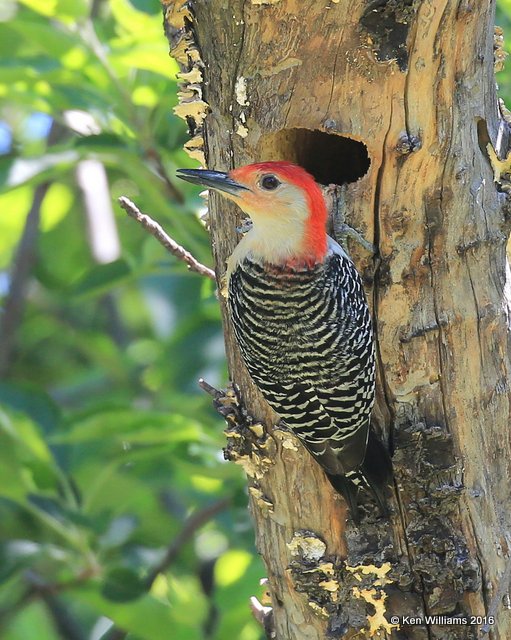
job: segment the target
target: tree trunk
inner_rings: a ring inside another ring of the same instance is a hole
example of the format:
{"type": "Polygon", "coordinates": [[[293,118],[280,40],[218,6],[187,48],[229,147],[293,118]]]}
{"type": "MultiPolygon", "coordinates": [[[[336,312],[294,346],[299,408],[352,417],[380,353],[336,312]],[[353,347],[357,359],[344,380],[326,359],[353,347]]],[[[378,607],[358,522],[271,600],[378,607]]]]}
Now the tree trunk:
{"type": "MultiPolygon", "coordinates": [[[[497,615],[489,629],[491,639],[511,639],[511,615],[500,606],[505,590],[496,594],[510,554],[510,371],[509,314],[511,301],[506,268],[506,244],[509,228],[507,196],[495,181],[490,157],[507,155],[508,127],[499,114],[493,71],[494,1],[458,0],[189,0],[166,1],[166,24],[172,52],[186,71],[178,113],[187,118],[193,138],[186,146],[199,159],[204,152],[208,166],[221,171],[255,161],[285,159],[303,165],[323,184],[347,185],[330,191],[349,222],[377,247],[374,256],[350,242],[349,249],[365,281],[376,328],[379,383],[373,423],[394,450],[395,482],[391,520],[378,519],[369,511],[358,528],[348,519],[343,501],[333,493],[323,473],[293,436],[274,427],[276,420],[249,379],[240,357],[222,299],[228,367],[247,413],[265,424],[265,433],[233,407],[227,452],[246,469],[257,545],[266,565],[273,610],[274,637],[281,640],[364,637],[463,639],[479,637],[484,621],[470,616],[497,615]],[[454,625],[425,616],[466,617],[466,623],[454,625]]],[[[239,210],[213,194],[210,199],[210,230],[219,283],[238,238],[239,210]]]]}

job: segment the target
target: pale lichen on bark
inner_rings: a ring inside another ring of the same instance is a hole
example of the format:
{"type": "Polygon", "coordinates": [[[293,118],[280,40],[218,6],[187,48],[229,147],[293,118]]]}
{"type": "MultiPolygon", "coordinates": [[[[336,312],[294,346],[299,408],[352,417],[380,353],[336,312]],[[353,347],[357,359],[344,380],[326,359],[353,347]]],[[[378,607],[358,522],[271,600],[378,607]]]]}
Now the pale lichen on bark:
{"type": "Polygon", "coordinates": [[[164,11],[165,24],[170,45],[170,52],[180,65],[183,71],[177,75],[181,81],[177,104],[174,109],[174,113],[186,121],[192,138],[184,146],[185,151],[194,159],[205,165],[203,128],[205,119],[209,110],[209,105],[203,98],[203,72],[204,64],[193,33],[193,23],[192,2],[188,0],[162,0],[164,11]]]}

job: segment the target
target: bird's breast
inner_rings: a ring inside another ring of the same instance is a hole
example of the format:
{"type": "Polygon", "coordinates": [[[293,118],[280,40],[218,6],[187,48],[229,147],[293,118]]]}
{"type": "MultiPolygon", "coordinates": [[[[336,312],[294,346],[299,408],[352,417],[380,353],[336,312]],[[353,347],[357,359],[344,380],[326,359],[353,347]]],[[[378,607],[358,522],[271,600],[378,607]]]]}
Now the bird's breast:
{"type": "Polygon", "coordinates": [[[264,376],[281,381],[323,383],[340,379],[346,372],[355,356],[349,342],[354,347],[358,341],[356,327],[352,326],[350,311],[353,305],[344,304],[347,295],[342,286],[342,273],[331,269],[328,264],[318,264],[313,268],[293,269],[263,264],[246,259],[231,274],[229,282],[229,308],[237,340],[250,373],[254,376],[264,376]]]}

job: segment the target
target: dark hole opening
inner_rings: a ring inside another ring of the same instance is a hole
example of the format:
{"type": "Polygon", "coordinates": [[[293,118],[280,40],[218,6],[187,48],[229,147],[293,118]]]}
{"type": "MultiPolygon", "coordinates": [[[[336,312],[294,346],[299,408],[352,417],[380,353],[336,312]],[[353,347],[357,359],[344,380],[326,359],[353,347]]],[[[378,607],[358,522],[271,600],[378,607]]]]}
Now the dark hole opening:
{"type": "Polygon", "coordinates": [[[370,160],[366,145],[350,138],[317,130],[296,128],[284,130],[268,135],[261,146],[269,151],[260,159],[269,160],[287,160],[297,163],[311,173],[320,184],[343,184],[355,182],[366,174],[370,166],[370,160]]]}

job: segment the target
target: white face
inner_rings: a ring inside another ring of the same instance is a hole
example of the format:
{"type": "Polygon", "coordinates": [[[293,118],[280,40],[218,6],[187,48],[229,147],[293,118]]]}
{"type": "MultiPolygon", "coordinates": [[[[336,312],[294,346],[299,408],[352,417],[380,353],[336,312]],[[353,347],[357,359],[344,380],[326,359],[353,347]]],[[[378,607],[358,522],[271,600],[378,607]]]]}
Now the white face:
{"type": "Polygon", "coordinates": [[[254,177],[249,185],[245,179],[242,183],[251,190],[244,192],[238,196],[230,197],[252,220],[253,226],[237,247],[233,256],[237,263],[249,253],[255,258],[268,262],[284,262],[301,252],[304,239],[306,222],[309,216],[308,204],[302,189],[291,183],[282,181],[273,174],[265,173],[254,177]]]}
{"type": "Polygon", "coordinates": [[[266,194],[257,200],[249,195],[243,197],[238,204],[251,218],[255,226],[260,226],[269,231],[273,228],[280,230],[295,226],[300,223],[306,221],[309,215],[308,206],[302,190],[293,184],[282,183],[270,194],[266,194]]]}
{"type": "Polygon", "coordinates": [[[217,190],[225,197],[234,202],[252,219],[253,226],[236,248],[229,260],[228,274],[248,253],[257,260],[277,264],[313,264],[323,260],[327,250],[325,225],[327,217],[325,202],[321,191],[311,175],[301,167],[284,161],[258,163],[237,168],[227,174],[208,170],[181,170],[182,177],[217,190]]]}
{"type": "Polygon", "coordinates": [[[308,210],[303,189],[275,173],[271,173],[267,171],[255,171],[248,173],[242,169],[231,171],[230,176],[248,189],[234,195],[226,193],[222,194],[232,200],[246,213],[252,218],[254,223],[260,221],[285,217],[302,217],[302,213],[307,218],[308,210]]]}

